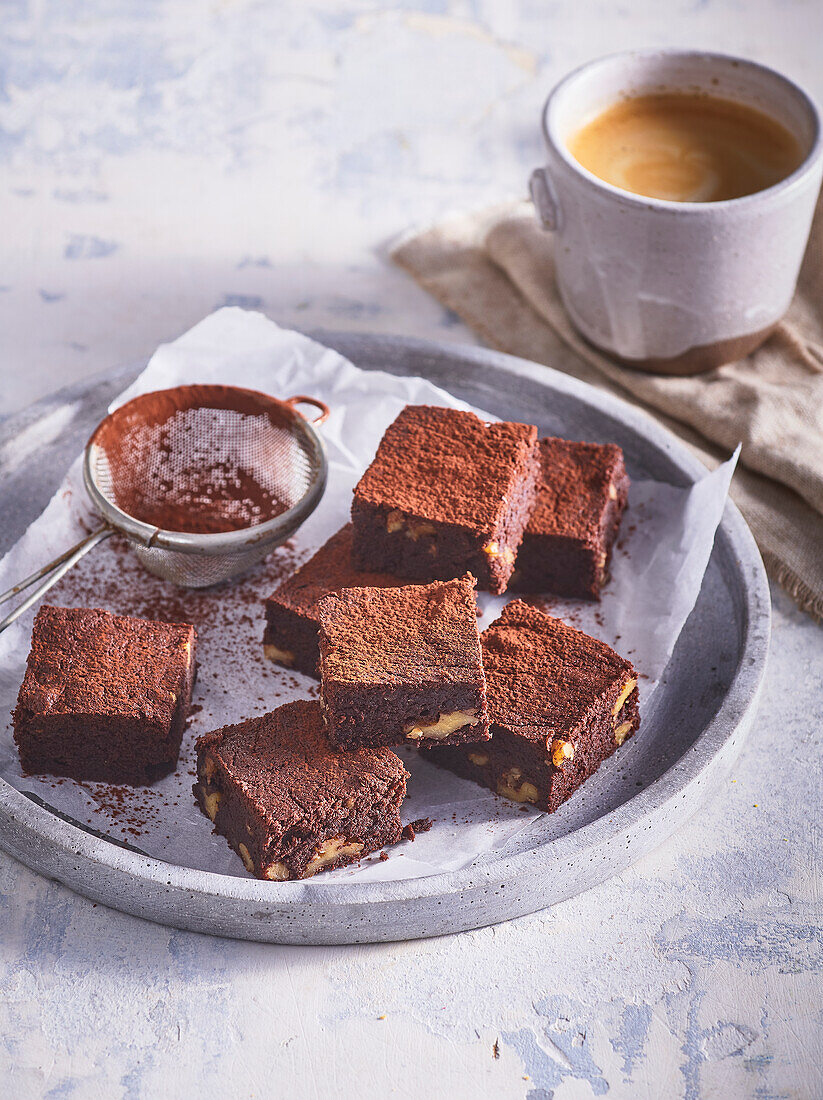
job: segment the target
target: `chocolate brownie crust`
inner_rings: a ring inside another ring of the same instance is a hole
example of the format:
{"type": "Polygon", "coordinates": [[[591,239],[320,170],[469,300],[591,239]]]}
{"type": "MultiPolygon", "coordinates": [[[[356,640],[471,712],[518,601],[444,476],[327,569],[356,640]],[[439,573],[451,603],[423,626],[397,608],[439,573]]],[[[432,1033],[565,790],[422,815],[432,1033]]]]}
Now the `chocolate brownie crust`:
{"type": "Polygon", "coordinates": [[[406,512],[438,521],[470,526],[490,533],[496,526],[503,508],[503,498],[510,487],[514,467],[532,457],[537,436],[536,429],[529,425],[513,423],[486,423],[473,413],[436,406],[406,406],[387,430],[379,446],[375,460],[363,475],[355,491],[358,500],[365,504],[383,505],[390,497],[395,506],[406,512]]]}
{"type": "Polygon", "coordinates": [[[297,700],[266,715],[203,735],[197,742],[198,780],[192,788],[199,806],[255,876],[272,880],[298,879],[350,863],[400,839],[402,829],[398,811],[405,795],[407,774],[397,755],[385,749],[342,752],[332,749],[325,736],[318,702],[297,700]]]}
{"type": "Polygon", "coordinates": [[[473,577],[469,575],[458,580],[389,589],[354,588],[326,597],[320,603],[321,696],[329,737],[337,745],[392,745],[431,739],[446,743],[488,738],[488,722],[473,577]]]}
{"type": "Polygon", "coordinates": [[[427,749],[429,759],[514,800],[529,803],[549,812],[556,810],[639,726],[637,676],[633,666],[606,645],[518,600],[509,604],[482,637],[492,738],[488,743],[427,749]]]}
{"type": "Polygon", "coordinates": [[[44,605],[35,618],[26,672],[13,715],[14,734],[24,771],[35,774],[55,774],[80,779],[139,785],[151,782],[175,768],[186,721],[195,674],[195,631],[191,625],[164,623],[113,615],[101,609],[66,609],[44,605]]]}
{"type": "Polygon", "coordinates": [[[602,585],[607,581],[613,548],[627,501],[630,484],[620,447],[576,442],[549,437],[539,441],[541,472],[535,505],[523,536],[511,582],[511,589],[521,592],[550,592],[563,596],[598,599],[602,585]]]}
{"type": "Polygon", "coordinates": [[[398,587],[406,582],[390,575],[357,569],[352,562],[352,526],[350,522],[334,535],[299,569],[282,583],[266,601],[266,625],[263,642],[265,655],[279,663],[319,679],[319,616],[316,605],[328,594],[352,587],[398,587]]]}
{"type": "Polygon", "coordinates": [[[407,406],[387,429],[374,460],[356,487],[351,511],[354,528],[353,555],[358,566],[419,580],[450,579],[468,570],[476,576],[480,587],[498,593],[503,592],[513,569],[516,552],[534,502],[539,470],[535,427],[511,423],[485,423],[472,413],[431,406],[407,406]]]}

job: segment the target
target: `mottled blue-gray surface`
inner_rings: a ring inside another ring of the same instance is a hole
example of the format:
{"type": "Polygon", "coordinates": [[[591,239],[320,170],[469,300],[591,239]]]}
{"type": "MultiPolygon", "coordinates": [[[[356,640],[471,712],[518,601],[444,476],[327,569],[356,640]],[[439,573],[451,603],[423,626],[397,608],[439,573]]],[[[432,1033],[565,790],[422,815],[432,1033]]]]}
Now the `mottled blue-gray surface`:
{"type": "MultiPolygon", "coordinates": [[[[10,412],[71,379],[142,358],[221,303],[246,304],[299,327],[364,328],[468,340],[466,331],[381,258],[387,239],[450,208],[523,193],[528,172],[540,158],[538,107],[555,78],[589,56],[631,45],[700,45],[742,53],[779,66],[821,97],[823,8],[813,0],[684,0],[617,5],[601,0],[412,0],[378,5],[351,0],[197,3],[193,1],[18,2],[0,8],[0,332],[0,412],[10,412]]],[[[0,856],[3,909],[0,937],[0,1077],[13,1097],[264,1096],[553,1097],[816,1097],[823,1094],[820,874],[820,700],[823,695],[821,631],[777,593],[772,655],[760,718],[725,793],[660,850],[606,885],[540,915],[490,929],[422,943],[339,949],[273,948],[177,933],[95,907],[0,856]]]]}

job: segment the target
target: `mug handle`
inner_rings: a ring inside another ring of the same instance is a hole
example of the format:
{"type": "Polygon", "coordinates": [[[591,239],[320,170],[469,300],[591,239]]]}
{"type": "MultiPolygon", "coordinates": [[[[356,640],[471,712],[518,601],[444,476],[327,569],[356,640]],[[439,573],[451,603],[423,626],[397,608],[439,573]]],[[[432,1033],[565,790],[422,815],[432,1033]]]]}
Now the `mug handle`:
{"type": "Polygon", "coordinates": [[[540,222],[544,229],[556,232],[560,227],[561,214],[554,186],[548,172],[545,168],[537,168],[532,172],[529,182],[529,190],[540,222]]]}

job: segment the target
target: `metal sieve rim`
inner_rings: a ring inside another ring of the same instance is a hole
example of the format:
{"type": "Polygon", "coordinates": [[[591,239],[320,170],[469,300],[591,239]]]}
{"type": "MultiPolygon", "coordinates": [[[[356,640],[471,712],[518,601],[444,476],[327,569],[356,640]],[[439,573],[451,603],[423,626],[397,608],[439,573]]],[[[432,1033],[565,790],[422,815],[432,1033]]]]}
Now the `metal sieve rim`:
{"type": "MultiPolygon", "coordinates": [[[[100,447],[94,440],[104,421],[97,427],[86,445],[83,462],[83,480],[92,502],[107,524],[146,547],[202,556],[237,554],[270,542],[282,542],[313,513],[324,493],[328,478],[328,460],[324,442],[312,424],[295,406],[299,402],[311,403],[325,411],[316,422],[321,423],[329,413],[327,407],[320,401],[300,395],[284,400],[248,388],[223,385],[197,385],[198,390],[232,390],[287,409],[306,440],[317,466],[317,475],[302,498],[289,509],[263,523],[232,531],[202,534],[165,530],[139,520],[122,510],[107,497],[97,484],[94,470],[100,447]]],[[[112,411],[109,416],[147,395],[141,394],[112,411]]],[[[181,386],[170,388],[176,390],[189,388],[181,386]]]]}

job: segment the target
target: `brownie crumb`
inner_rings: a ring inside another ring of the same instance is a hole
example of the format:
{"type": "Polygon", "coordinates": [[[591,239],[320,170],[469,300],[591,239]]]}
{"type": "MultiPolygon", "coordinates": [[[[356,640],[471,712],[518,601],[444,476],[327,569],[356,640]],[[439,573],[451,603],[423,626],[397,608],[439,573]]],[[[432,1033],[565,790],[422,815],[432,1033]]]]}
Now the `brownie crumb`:
{"type": "Polygon", "coordinates": [[[432,819],[425,817],[406,824],[402,831],[402,836],[411,841],[415,840],[416,834],[426,832],[432,828],[433,824],[432,819]]]}
{"type": "Polygon", "coordinates": [[[382,861],[387,861],[389,858],[388,852],[382,851],[379,854],[379,859],[382,861]]]}

